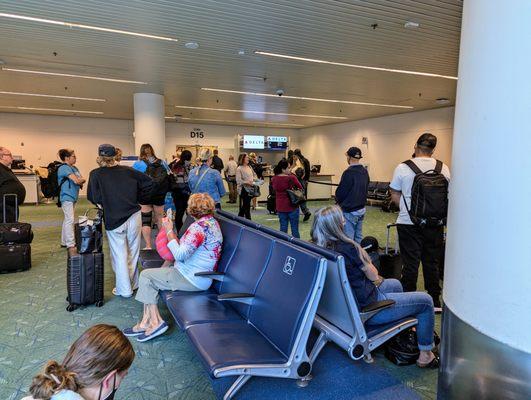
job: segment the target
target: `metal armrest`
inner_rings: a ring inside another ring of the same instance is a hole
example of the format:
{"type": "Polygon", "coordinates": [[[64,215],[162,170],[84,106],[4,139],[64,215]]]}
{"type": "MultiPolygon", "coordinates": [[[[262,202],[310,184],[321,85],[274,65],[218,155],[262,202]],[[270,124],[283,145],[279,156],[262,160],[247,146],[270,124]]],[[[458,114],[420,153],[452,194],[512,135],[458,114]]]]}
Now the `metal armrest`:
{"type": "Polygon", "coordinates": [[[217,301],[234,301],[246,304],[252,304],[254,297],[254,295],[249,293],[226,293],[224,294],[218,295],[217,299],[219,300],[217,301]]]}
{"type": "Polygon", "coordinates": [[[198,272],[194,274],[194,276],[208,278],[210,278],[214,280],[222,282],[224,279],[225,274],[224,272],[210,271],[205,271],[201,272],[198,272]]]}
{"type": "Polygon", "coordinates": [[[360,315],[361,318],[363,323],[364,323],[369,319],[382,310],[392,306],[395,304],[395,300],[385,300],[381,301],[378,301],[370,304],[365,307],[361,310],[360,315]]]}

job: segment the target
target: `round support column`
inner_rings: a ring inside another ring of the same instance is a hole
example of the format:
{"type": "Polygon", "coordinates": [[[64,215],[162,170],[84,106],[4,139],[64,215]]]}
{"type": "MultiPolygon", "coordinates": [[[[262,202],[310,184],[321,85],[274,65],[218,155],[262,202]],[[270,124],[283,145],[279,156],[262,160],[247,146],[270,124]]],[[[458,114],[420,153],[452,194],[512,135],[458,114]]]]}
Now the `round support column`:
{"type": "Polygon", "coordinates": [[[151,144],[157,156],[162,159],[165,157],[165,119],[164,98],[162,95],[151,93],[134,93],[134,121],[135,143],[135,151],[137,155],[139,154],[140,146],[145,143],[151,144]]]}
{"type": "Polygon", "coordinates": [[[531,205],[531,99],[531,0],[488,1],[482,0],[468,0],[464,2],[454,135],[444,290],[444,309],[441,357],[442,364],[439,374],[438,399],[531,399],[531,205]]]}

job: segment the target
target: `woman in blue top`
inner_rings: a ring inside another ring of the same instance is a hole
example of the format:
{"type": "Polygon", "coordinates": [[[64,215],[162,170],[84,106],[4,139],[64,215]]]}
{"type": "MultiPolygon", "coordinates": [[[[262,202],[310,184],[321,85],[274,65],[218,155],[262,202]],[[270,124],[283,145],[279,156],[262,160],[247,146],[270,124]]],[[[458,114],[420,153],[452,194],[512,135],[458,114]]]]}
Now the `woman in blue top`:
{"type": "Polygon", "coordinates": [[[113,325],[97,324],[87,330],[73,343],[61,364],[53,360],[47,363],[43,372],[34,377],[29,390],[31,395],[21,400],[98,400],[113,399],[116,392],[126,375],[135,357],[135,352],[130,342],[120,330],[113,325]]]}
{"type": "Polygon", "coordinates": [[[74,229],[74,221],[75,205],[78,199],[80,187],[87,181],[81,175],[78,169],[74,165],[76,162],[76,156],[74,150],[68,149],[61,149],[58,153],[59,157],[64,164],[60,166],[57,172],[58,180],[58,184],[60,188],[59,200],[64,216],[61,234],[61,246],[67,248],[69,255],[76,255],[77,252],[74,229]]]}
{"type": "Polygon", "coordinates": [[[206,193],[210,195],[214,201],[217,209],[221,209],[221,198],[226,194],[221,175],[217,170],[211,168],[212,160],[213,156],[210,149],[206,148],[201,150],[199,157],[201,164],[190,171],[189,178],[189,186],[192,193],[206,193]]]}
{"type": "Polygon", "coordinates": [[[347,277],[360,309],[374,302],[386,300],[393,300],[395,304],[377,313],[366,322],[367,325],[379,325],[401,320],[406,317],[415,317],[419,321],[416,329],[418,346],[420,354],[416,365],[422,368],[438,368],[439,359],[432,351],[434,344],[434,309],[432,297],[424,292],[403,292],[401,284],[397,279],[383,279],[378,273],[370,258],[360,245],[346,235],[344,228],[346,222],[340,206],[328,206],[316,211],[311,232],[313,242],[319,245],[336,251],[344,256],[347,277]]]}
{"type": "Polygon", "coordinates": [[[156,157],[153,147],[149,144],[142,144],[140,148],[139,160],[133,164],[133,168],[150,176],[153,180],[153,189],[151,199],[148,204],[141,204],[142,226],[142,235],[146,244],[145,249],[152,249],[151,235],[153,218],[154,216],[154,223],[160,228],[164,210],[165,199],[168,188],[168,174],[169,168],[166,162],[156,157]]]}

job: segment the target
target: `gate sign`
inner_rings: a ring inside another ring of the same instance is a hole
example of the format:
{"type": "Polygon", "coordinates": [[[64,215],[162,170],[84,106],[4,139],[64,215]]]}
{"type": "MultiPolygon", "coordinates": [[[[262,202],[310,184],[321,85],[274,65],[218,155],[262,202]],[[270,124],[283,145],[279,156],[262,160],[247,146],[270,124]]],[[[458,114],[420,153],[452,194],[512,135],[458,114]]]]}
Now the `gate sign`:
{"type": "Polygon", "coordinates": [[[264,149],[265,143],[264,136],[250,135],[244,135],[243,138],[243,148],[246,149],[264,149]]]}
{"type": "Polygon", "coordinates": [[[190,137],[193,139],[202,139],[206,136],[201,128],[194,128],[190,133],[190,137]]]}

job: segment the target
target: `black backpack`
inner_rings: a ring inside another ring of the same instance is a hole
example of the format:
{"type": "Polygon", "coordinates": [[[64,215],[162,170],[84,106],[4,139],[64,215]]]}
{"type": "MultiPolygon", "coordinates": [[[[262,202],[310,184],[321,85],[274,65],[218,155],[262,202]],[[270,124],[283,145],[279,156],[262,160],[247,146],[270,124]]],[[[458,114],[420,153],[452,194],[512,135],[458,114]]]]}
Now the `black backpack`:
{"type": "Polygon", "coordinates": [[[64,178],[59,184],[58,179],[58,170],[61,166],[65,164],[58,161],[54,161],[47,166],[48,174],[47,178],[41,178],[41,190],[45,198],[52,198],[59,197],[61,186],[65,183],[68,178],[64,178]]]}
{"type": "Polygon", "coordinates": [[[442,173],[443,163],[437,159],[435,169],[422,172],[412,160],[403,161],[415,174],[411,190],[411,203],[409,209],[404,198],[404,202],[413,224],[423,227],[430,227],[446,225],[448,206],[448,181],[442,173]]]}
{"type": "Polygon", "coordinates": [[[168,189],[168,172],[166,168],[162,163],[161,159],[158,159],[152,163],[146,162],[147,168],[145,173],[153,179],[154,185],[153,192],[158,194],[165,193],[168,189]]]}

